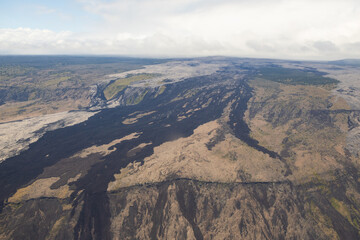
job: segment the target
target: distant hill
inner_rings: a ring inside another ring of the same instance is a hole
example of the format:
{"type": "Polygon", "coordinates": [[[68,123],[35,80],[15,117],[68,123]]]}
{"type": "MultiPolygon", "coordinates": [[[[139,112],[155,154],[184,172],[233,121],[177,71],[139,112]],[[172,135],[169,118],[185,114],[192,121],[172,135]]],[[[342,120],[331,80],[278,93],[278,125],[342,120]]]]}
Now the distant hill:
{"type": "Polygon", "coordinates": [[[341,60],[338,60],[329,62],[332,64],[339,65],[345,65],[356,66],[360,66],[360,59],[345,59],[341,60]]]}

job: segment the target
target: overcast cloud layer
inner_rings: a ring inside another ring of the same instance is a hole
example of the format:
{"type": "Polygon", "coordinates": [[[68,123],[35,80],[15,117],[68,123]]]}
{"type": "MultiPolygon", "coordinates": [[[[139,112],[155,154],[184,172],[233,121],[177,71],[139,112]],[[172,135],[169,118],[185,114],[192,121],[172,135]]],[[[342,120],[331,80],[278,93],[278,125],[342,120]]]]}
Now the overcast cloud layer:
{"type": "Polygon", "coordinates": [[[67,7],[60,7],[43,0],[26,2],[26,8],[17,0],[11,5],[3,3],[0,20],[0,54],[107,54],[149,56],[199,56],[218,55],[299,59],[313,59],[324,60],[346,58],[360,58],[360,0],[354,0],[251,0],[106,0],[90,0],[66,1],[67,7]]]}

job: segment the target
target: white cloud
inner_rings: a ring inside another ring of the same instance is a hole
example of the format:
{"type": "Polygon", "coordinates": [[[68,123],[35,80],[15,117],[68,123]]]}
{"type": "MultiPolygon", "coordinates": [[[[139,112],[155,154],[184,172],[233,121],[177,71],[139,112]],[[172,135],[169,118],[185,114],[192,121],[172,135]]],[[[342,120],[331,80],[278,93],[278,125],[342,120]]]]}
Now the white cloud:
{"type": "Polygon", "coordinates": [[[57,49],[67,47],[63,44],[71,39],[71,32],[62,32],[58,33],[48,30],[35,29],[23,28],[18,28],[16,29],[0,29],[0,53],[4,53],[27,54],[44,54],[51,50],[54,51],[57,49]]]}
{"type": "Polygon", "coordinates": [[[314,42],[313,46],[318,50],[321,52],[334,52],[339,50],[335,44],[330,41],[317,41],[315,42],[314,42]]]}
{"type": "Polygon", "coordinates": [[[223,1],[211,0],[119,0],[105,1],[95,0],[78,0],[83,6],[85,10],[100,17],[103,20],[93,27],[92,31],[87,33],[53,32],[48,30],[30,29],[0,29],[0,51],[12,53],[67,53],[146,55],[162,56],[223,55],[260,57],[307,59],[328,59],[354,57],[360,57],[360,52],[354,51],[359,49],[358,45],[360,41],[360,2],[356,0],[305,0],[301,1],[289,0],[256,0],[250,1],[242,0],[238,1],[232,0],[223,1]]]}
{"type": "Polygon", "coordinates": [[[22,28],[15,29],[0,29],[0,54],[44,54],[48,53],[53,54],[112,54],[158,56],[171,56],[175,55],[180,56],[210,55],[221,49],[221,46],[215,42],[207,42],[200,38],[196,38],[189,36],[184,36],[180,39],[174,39],[167,35],[160,33],[156,33],[149,35],[136,35],[128,33],[119,33],[111,37],[93,36],[86,36],[68,32],[54,32],[49,30],[22,28]]]}

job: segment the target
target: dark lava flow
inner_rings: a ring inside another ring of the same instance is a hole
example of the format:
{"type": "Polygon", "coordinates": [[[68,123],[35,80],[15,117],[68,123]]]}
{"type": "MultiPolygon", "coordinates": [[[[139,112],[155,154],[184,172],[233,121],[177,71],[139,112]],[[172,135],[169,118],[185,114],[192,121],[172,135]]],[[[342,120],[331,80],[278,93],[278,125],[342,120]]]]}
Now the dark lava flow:
{"type": "MultiPolygon", "coordinates": [[[[233,126],[236,136],[251,146],[274,157],[278,157],[278,155],[258,145],[257,141],[249,136],[249,128],[242,119],[247,106],[248,101],[251,96],[251,89],[247,84],[245,78],[234,79],[235,68],[232,72],[219,72],[214,75],[191,78],[184,81],[167,86],[166,91],[155,99],[148,95],[139,105],[103,110],[83,123],[49,132],[36,142],[30,145],[29,149],[16,156],[9,159],[0,164],[0,203],[4,204],[5,200],[13,194],[21,187],[42,173],[43,169],[54,164],[60,160],[71,156],[82,149],[95,145],[102,145],[136,132],[143,132],[138,138],[121,142],[115,146],[117,150],[104,157],[104,161],[94,164],[85,176],[72,185],[76,190],[72,196],[75,208],[78,202],[83,201],[83,205],[79,220],[74,231],[74,239],[110,239],[110,219],[109,200],[106,194],[108,183],[113,180],[113,175],[133,161],[141,161],[146,157],[153,154],[153,148],[165,142],[179,138],[190,136],[195,128],[202,124],[219,118],[228,104],[235,99],[230,120],[230,126],[233,126]],[[136,111],[141,112],[157,111],[155,113],[141,118],[136,123],[129,125],[123,125],[123,120],[136,111]],[[132,156],[127,156],[127,152],[140,144],[152,142],[132,156]],[[191,97],[174,101],[176,97],[186,95],[191,97]],[[209,99],[213,100],[207,107],[201,108],[209,99]],[[178,116],[187,116],[182,120],[178,122],[178,116]],[[224,98],[228,93],[232,93],[229,98],[224,98]],[[193,112],[188,110],[201,109],[193,112]]],[[[197,225],[193,225],[194,231],[199,236],[197,225]]]]}
{"type": "Polygon", "coordinates": [[[244,115],[247,109],[247,104],[249,100],[252,96],[251,91],[252,90],[249,85],[246,84],[241,88],[236,89],[236,96],[241,96],[236,98],[236,102],[233,104],[231,113],[230,114],[230,126],[233,131],[235,136],[240,139],[251,147],[268,155],[273,158],[277,158],[281,160],[285,165],[286,169],[285,176],[291,175],[291,170],[289,166],[283,158],[279,154],[264,147],[260,145],[258,141],[250,136],[250,129],[247,124],[244,120],[244,115]]]}
{"type": "MultiPolygon", "coordinates": [[[[234,95],[225,100],[223,98],[227,93],[231,92],[235,88],[243,88],[246,83],[243,81],[226,81],[231,77],[224,74],[218,74],[210,76],[189,79],[185,82],[179,83],[172,87],[167,91],[167,95],[173,98],[179,95],[184,96],[188,90],[195,91],[191,97],[186,99],[170,102],[160,101],[156,107],[148,110],[157,111],[154,114],[141,118],[137,123],[133,124],[131,132],[138,131],[142,132],[141,137],[123,142],[116,145],[118,150],[105,157],[105,161],[94,165],[86,176],[85,176],[76,183],[78,190],[85,189],[80,197],[84,200],[84,205],[77,225],[74,234],[74,239],[87,239],[91,238],[91,232],[95,232],[95,239],[110,239],[109,232],[110,225],[109,200],[106,192],[108,184],[113,178],[114,174],[119,172],[120,169],[127,166],[130,162],[137,161],[142,161],[144,158],[153,154],[153,148],[165,142],[181,137],[190,136],[195,128],[200,125],[220,117],[224,109],[230,101],[234,99],[234,95]],[[144,148],[135,155],[131,157],[127,156],[128,151],[142,143],[147,143],[149,142],[153,143],[144,148]],[[211,98],[213,102],[207,107],[191,113],[183,120],[177,121],[179,115],[186,115],[187,111],[199,108],[211,98]],[[177,92],[179,88],[182,92],[177,92]]],[[[196,232],[196,226],[193,226],[196,232]]]]}

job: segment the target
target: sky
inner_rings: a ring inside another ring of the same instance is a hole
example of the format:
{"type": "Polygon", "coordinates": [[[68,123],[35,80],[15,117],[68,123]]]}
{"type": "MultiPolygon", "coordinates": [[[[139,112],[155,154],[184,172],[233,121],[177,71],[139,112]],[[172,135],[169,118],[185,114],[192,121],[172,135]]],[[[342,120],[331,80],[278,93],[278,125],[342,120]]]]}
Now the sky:
{"type": "Polygon", "coordinates": [[[220,55],[225,56],[310,60],[330,60],[348,58],[360,58],[360,0],[354,0],[60,0],[0,0],[0,54],[38,54],[117,55],[155,57],[183,57],[220,55]]]}

